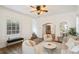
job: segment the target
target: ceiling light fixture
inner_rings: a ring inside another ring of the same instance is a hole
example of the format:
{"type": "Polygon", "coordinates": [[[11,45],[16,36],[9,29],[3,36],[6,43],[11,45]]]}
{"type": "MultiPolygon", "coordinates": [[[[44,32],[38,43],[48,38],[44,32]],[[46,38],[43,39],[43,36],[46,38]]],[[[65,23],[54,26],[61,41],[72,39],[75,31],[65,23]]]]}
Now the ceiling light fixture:
{"type": "Polygon", "coordinates": [[[32,7],[32,11],[30,12],[37,12],[38,15],[40,15],[46,12],[48,12],[48,10],[46,6],[47,5],[39,5],[35,6],[29,6],[32,7]]]}

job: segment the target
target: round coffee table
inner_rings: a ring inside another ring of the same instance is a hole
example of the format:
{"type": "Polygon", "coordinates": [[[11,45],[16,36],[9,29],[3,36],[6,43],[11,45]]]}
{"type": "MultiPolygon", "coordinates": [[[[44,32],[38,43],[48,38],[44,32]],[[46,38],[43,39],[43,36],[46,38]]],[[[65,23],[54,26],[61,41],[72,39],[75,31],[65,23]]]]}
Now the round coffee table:
{"type": "Polygon", "coordinates": [[[55,43],[51,42],[45,42],[44,41],[43,46],[48,52],[49,53],[53,52],[51,51],[55,49],[56,49],[57,45],[55,43]]]}

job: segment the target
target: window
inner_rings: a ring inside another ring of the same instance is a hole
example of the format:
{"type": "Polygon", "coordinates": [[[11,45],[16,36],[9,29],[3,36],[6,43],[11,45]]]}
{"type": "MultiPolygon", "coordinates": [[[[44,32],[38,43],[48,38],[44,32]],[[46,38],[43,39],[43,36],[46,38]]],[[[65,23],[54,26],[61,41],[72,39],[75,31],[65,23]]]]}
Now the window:
{"type": "Polygon", "coordinates": [[[76,16],[76,30],[78,36],[79,34],[79,16],[76,16]]]}
{"type": "Polygon", "coordinates": [[[19,32],[19,23],[17,22],[13,22],[9,20],[7,22],[7,34],[9,35],[14,34],[18,34],[19,32]]]}

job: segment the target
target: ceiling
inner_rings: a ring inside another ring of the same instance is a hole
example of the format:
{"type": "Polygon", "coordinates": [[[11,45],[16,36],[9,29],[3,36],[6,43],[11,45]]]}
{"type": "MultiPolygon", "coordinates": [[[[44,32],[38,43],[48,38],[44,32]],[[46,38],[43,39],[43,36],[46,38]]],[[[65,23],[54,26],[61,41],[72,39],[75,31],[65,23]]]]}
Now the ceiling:
{"type": "MultiPolygon", "coordinates": [[[[48,11],[48,12],[44,14],[46,15],[52,15],[62,13],[69,12],[73,12],[77,10],[77,6],[75,5],[47,5],[48,11]]],[[[25,14],[32,16],[36,16],[38,15],[34,12],[31,12],[31,8],[30,5],[4,5],[4,7],[5,7],[12,10],[25,14]]]]}

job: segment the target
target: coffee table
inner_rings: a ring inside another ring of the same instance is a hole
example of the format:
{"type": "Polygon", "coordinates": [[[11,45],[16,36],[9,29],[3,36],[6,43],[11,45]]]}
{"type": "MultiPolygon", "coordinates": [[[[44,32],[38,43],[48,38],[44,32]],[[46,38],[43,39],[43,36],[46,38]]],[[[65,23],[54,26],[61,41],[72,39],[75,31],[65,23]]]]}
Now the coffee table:
{"type": "Polygon", "coordinates": [[[43,46],[45,49],[46,51],[47,49],[48,53],[52,53],[53,50],[57,48],[57,45],[55,43],[51,42],[45,42],[44,41],[43,46]]]}

